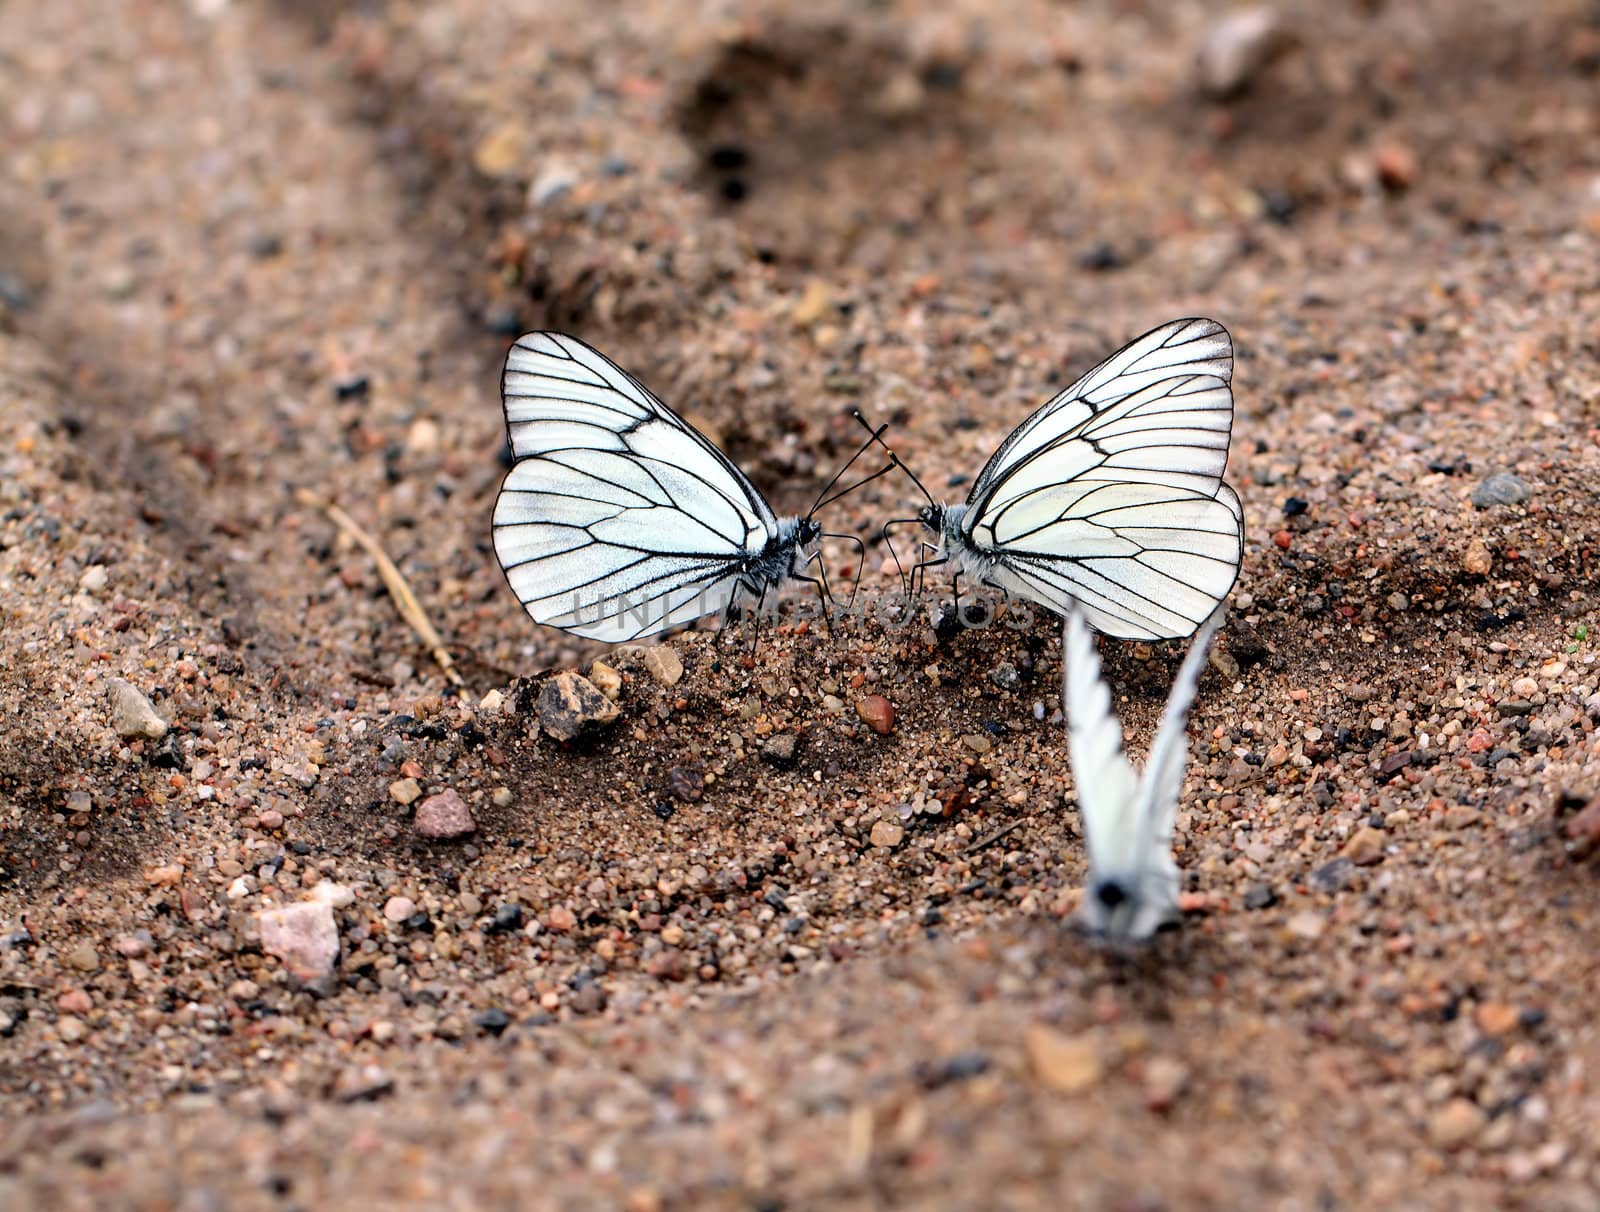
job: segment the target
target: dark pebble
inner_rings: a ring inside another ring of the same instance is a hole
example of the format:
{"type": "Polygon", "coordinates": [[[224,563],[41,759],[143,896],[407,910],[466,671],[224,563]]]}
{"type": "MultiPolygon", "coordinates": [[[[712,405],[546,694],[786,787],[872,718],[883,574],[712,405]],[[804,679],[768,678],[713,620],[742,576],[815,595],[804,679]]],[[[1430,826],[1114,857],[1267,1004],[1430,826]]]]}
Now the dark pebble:
{"type": "Polygon", "coordinates": [[[1124,267],[1125,261],[1121,256],[1109,243],[1099,242],[1082,251],[1077,258],[1077,264],[1080,269],[1092,272],[1109,272],[1124,267]]]}
{"type": "Polygon", "coordinates": [[[29,309],[33,302],[33,294],[20,277],[11,272],[0,270],[0,304],[19,312],[29,309]]]}
{"type": "Polygon", "coordinates": [[[524,920],[523,910],[519,903],[509,902],[497,905],[489,930],[493,933],[504,933],[517,931],[522,927],[524,920]]]}
{"type": "Polygon", "coordinates": [[[708,152],[708,162],[711,167],[720,172],[731,172],[747,167],[750,158],[747,150],[741,146],[732,144],[713,146],[708,152]]]}
{"type": "Polygon", "coordinates": [[[1351,888],[1357,882],[1357,873],[1354,864],[1348,859],[1341,857],[1333,860],[1317,868],[1310,874],[1309,883],[1320,892],[1335,893],[1351,888]]]}
{"type": "Polygon", "coordinates": [[[1383,777],[1393,777],[1409,765],[1412,757],[1411,751],[1407,750],[1390,754],[1381,760],[1379,771],[1383,777]]]}
{"type": "Polygon", "coordinates": [[[576,991],[568,1003],[576,1013],[586,1015],[596,1014],[604,1010],[607,1004],[607,997],[603,989],[596,983],[589,983],[576,991]]]}
{"type": "Polygon", "coordinates": [[[283,240],[277,233],[266,232],[252,235],[247,242],[247,247],[250,255],[259,259],[269,259],[277,256],[283,251],[283,240]]]}
{"type": "Polygon", "coordinates": [[[670,769],[667,776],[667,788],[675,798],[684,802],[700,801],[704,793],[705,783],[704,775],[696,768],[679,766],[670,769]]]}
{"type": "Polygon", "coordinates": [[[519,311],[514,307],[506,305],[493,305],[486,309],[483,316],[483,322],[486,329],[494,335],[512,337],[520,335],[523,327],[519,311]]]}
{"type": "Polygon", "coordinates": [[[1016,667],[1010,662],[1001,662],[992,668],[989,674],[990,681],[998,687],[1005,690],[1015,690],[1020,683],[1020,676],[1016,667]]]}
{"type": "Polygon", "coordinates": [[[1268,188],[1257,191],[1262,204],[1264,212],[1271,221],[1286,227],[1293,221],[1298,205],[1293,194],[1283,189],[1268,188]]]}
{"type": "Polygon", "coordinates": [[[491,1008],[475,1016],[474,1023],[483,1033],[497,1037],[503,1034],[510,1025],[512,1020],[506,1012],[498,1008],[491,1008]]]}
{"type": "Polygon", "coordinates": [[[1279,901],[1278,895],[1270,885],[1259,884],[1251,886],[1246,892],[1244,898],[1245,908],[1249,910],[1263,910],[1276,905],[1279,901]]]}
{"type": "Polygon", "coordinates": [[[357,374],[338,380],[334,386],[336,398],[341,401],[363,400],[368,397],[370,390],[370,377],[364,374],[357,374]]]}
{"type": "Polygon", "coordinates": [[[971,1050],[956,1053],[935,1064],[920,1066],[919,1076],[922,1084],[929,1089],[935,1089],[955,1082],[968,1080],[985,1072],[991,1067],[991,1059],[987,1053],[977,1050],[971,1050]]]}
{"type": "Polygon", "coordinates": [[[1292,518],[1306,513],[1309,508],[1309,502],[1302,498],[1290,497],[1285,500],[1282,508],[1285,516],[1292,518]]]}

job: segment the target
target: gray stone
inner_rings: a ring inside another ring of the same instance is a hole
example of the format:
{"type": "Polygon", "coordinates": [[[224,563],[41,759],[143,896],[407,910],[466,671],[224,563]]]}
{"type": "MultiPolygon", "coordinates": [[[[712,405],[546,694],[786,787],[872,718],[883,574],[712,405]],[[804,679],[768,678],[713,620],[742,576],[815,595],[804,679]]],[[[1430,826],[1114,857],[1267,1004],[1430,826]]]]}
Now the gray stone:
{"type": "Polygon", "coordinates": [[[1488,476],[1474,490],[1471,497],[1472,503],[1479,508],[1489,508],[1499,505],[1516,505],[1526,501],[1530,491],[1525,481],[1513,473],[1502,472],[1488,476]]]}
{"type": "Polygon", "coordinates": [[[147,697],[130,683],[115,677],[108,682],[107,691],[110,703],[112,725],[119,736],[125,739],[161,740],[167,733],[170,727],[156,711],[147,697]]]}

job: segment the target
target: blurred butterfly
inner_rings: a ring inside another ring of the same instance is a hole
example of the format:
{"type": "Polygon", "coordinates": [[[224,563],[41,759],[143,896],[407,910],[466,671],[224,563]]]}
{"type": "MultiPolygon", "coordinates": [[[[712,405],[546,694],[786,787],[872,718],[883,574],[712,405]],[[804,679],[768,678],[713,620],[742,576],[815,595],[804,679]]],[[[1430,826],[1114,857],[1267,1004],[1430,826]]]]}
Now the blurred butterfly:
{"type": "Polygon", "coordinates": [[[926,546],[936,553],[913,571],[948,562],[986,586],[1064,614],[1077,601],[1096,630],[1121,638],[1152,640],[1188,636],[1225,597],[1236,580],[1242,555],[1242,506],[1235,491],[1223,481],[1232,424],[1232,344],[1226,329],[1211,319],[1183,319],[1150,331],[1105,360],[1018,425],[979,473],[964,504],[942,504],[908,471],[929,502],[915,518],[937,538],[926,546]]]}
{"type": "Polygon", "coordinates": [[[1095,641],[1084,612],[1074,606],[1068,614],[1063,631],[1064,691],[1070,757],[1089,862],[1089,881],[1079,917],[1087,930],[1116,944],[1142,941],[1179,918],[1179,872],[1172,854],[1173,829],[1189,757],[1187,720],[1210,644],[1224,614],[1220,606],[1197,630],[1171,690],[1141,777],[1136,776],[1123,750],[1123,736],[1104,680],[1095,641]]]}
{"type": "Polygon", "coordinates": [[[646,637],[719,611],[727,621],[747,599],[763,604],[769,594],[790,580],[815,584],[827,603],[825,580],[806,575],[824,535],[814,513],[859,485],[826,496],[872,439],[845,464],[804,517],[779,517],[749,479],[710,441],[648,391],[638,380],[582,341],[558,333],[538,332],[522,336],[509,351],[502,379],[502,397],[513,464],[496,499],[493,522],[493,546],[510,585],[534,621],[598,641],[619,642],[646,637]]]}

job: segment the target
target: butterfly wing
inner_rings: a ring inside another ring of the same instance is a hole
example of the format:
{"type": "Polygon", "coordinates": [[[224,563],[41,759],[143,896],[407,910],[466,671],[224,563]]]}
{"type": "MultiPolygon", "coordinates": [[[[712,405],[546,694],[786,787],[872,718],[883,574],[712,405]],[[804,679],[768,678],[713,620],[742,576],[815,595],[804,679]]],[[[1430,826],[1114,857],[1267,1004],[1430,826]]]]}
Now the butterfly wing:
{"type": "Polygon", "coordinates": [[[1211,643],[1220,625],[1224,611],[1219,606],[1197,630],[1173,684],[1139,783],[1138,812],[1150,851],[1170,858],[1173,830],[1190,752],[1187,731],[1188,718],[1211,643]]]}
{"type": "Polygon", "coordinates": [[[509,352],[501,386],[509,441],[515,461],[496,501],[493,534],[496,554],[514,592],[535,621],[593,639],[615,642],[647,636],[727,607],[740,588],[739,568],[778,536],[779,522],[763,497],[731,461],[626,372],[589,346],[567,335],[540,332],[521,337],[509,352]]]}
{"type": "Polygon", "coordinates": [[[1242,508],[1235,492],[1223,482],[1232,424],[1232,346],[1227,331],[1213,320],[1191,319],[1171,322],[1133,341],[1032,414],[1001,445],[975,481],[961,524],[965,540],[982,556],[995,561],[990,583],[1065,614],[1072,600],[1080,602],[1096,629],[1123,638],[1160,639],[1190,635],[1232,587],[1242,555],[1242,508]]]}
{"type": "Polygon", "coordinates": [[[1063,632],[1064,691],[1070,758],[1092,875],[1112,876],[1137,874],[1140,842],[1134,806],[1139,785],[1123,750],[1123,734],[1111,704],[1109,688],[1103,679],[1095,639],[1082,610],[1069,605],[1063,632]]]}

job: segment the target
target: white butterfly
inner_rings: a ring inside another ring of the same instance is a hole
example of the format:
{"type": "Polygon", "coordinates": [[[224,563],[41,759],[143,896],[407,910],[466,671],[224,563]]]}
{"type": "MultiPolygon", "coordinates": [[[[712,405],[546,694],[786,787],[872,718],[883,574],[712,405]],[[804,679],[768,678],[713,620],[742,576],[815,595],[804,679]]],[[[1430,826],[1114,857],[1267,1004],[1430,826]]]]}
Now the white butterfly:
{"type": "Polygon", "coordinates": [[[923,565],[950,561],[981,584],[1063,614],[1078,601],[1096,629],[1119,638],[1154,640],[1188,636],[1226,596],[1236,579],[1242,554],[1242,506],[1234,490],[1223,481],[1232,423],[1232,344],[1226,329],[1211,319],[1185,319],[1169,323],[1140,337],[1105,360],[1022,422],[992,455],[961,505],[930,501],[916,516],[937,538],[938,558],[923,565]]]}
{"type": "Polygon", "coordinates": [[[790,579],[822,584],[805,574],[824,532],[813,517],[823,497],[806,517],[779,517],[752,483],[721,451],[626,372],[580,340],[560,334],[538,331],[521,337],[509,352],[502,380],[503,403],[513,463],[496,501],[493,525],[494,550],[512,588],[534,621],[592,639],[616,643],[649,636],[720,610],[727,619],[748,595],[759,603],[790,579]]]}
{"type": "Polygon", "coordinates": [[[1172,836],[1189,754],[1187,719],[1210,644],[1223,616],[1219,606],[1197,631],[1173,685],[1141,778],[1135,774],[1124,752],[1122,734],[1101,669],[1096,643],[1083,611],[1074,607],[1067,615],[1063,635],[1064,691],[1070,756],[1090,866],[1088,888],[1079,913],[1087,929],[1118,944],[1143,940],[1178,919],[1179,872],[1172,854],[1172,836]]]}

